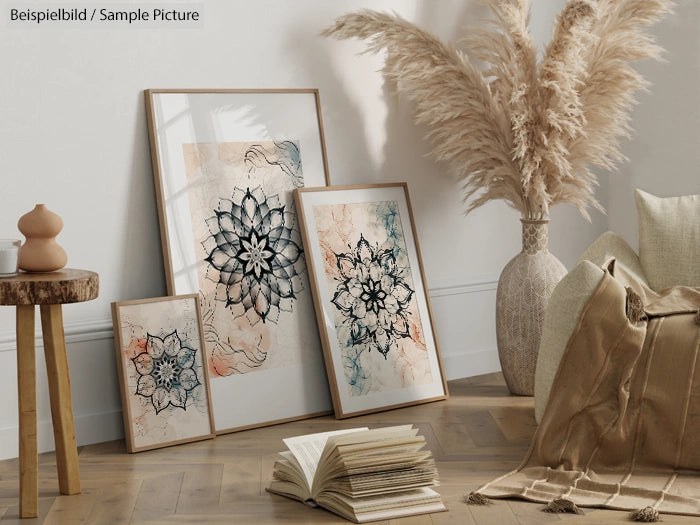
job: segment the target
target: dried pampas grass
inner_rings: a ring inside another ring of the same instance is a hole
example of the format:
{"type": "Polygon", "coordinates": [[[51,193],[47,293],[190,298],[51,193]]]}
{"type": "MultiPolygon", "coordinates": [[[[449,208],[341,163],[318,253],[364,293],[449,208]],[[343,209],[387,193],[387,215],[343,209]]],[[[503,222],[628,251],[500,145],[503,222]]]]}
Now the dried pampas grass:
{"type": "Polygon", "coordinates": [[[621,139],[630,135],[630,112],[637,92],[646,88],[646,81],[629,64],[645,58],[659,58],[662,51],[645,29],[671,11],[670,0],[569,0],[558,17],[551,40],[539,62],[528,27],[530,0],[487,0],[493,16],[488,27],[473,29],[465,40],[466,54],[398,16],[367,10],[342,16],[321,34],[343,39],[356,37],[367,41],[369,53],[386,49],[385,73],[415,105],[415,121],[429,125],[434,157],[452,164],[463,182],[467,213],[493,199],[503,199],[529,219],[546,218],[552,205],[562,202],[571,203],[588,219],[588,207],[603,209],[593,195],[597,182],[591,168],[614,169],[624,158],[620,150],[621,139]],[[471,60],[479,60],[489,64],[485,70],[477,70],[471,60]]]}

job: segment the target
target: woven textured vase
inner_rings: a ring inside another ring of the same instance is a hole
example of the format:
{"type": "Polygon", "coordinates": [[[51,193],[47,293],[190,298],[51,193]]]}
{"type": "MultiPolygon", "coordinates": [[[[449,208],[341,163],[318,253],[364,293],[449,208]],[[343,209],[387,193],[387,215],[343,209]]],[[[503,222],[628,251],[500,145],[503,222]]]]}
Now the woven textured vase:
{"type": "Polygon", "coordinates": [[[534,378],[545,310],[553,289],[567,271],[563,264],[548,251],[548,220],[532,220],[522,219],[522,251],[504,267],[498,282],[496,304],[496,324],[498,351],[502,370],[510,393],[521,395],[534,395],[534,378]]]}

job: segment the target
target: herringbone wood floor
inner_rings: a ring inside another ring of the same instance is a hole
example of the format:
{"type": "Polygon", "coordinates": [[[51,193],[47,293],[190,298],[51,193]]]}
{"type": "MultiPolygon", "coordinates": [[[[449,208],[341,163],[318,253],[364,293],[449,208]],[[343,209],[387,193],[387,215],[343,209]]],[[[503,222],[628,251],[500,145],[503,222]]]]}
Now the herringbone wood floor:
{"type": "MultiPolygon", "coordinates": [[[[126,452],[123,440],[82,447],[79,453],[83,493],[72,496],[58,495],[55,455],[49,453],[40,455],[40,486],[39,519],[18,520],[18,461],[14,460],[0,461],[0,523],[38,523],[51,525],[104,524],[330,524],[347,522],[323,510],[309,508],[299,503],[266,492],[277,450],[283,449],[282,437],[332,429],[412,423],[420,428],[437,460],[441,479],[440,493],[450,512],[393,520],[380,525],[543,524],[565,520],[571,523],[630,523],[625,512],[585,509],[585,516],[545,514],[540,504],[505,500],[483,507],[466,505],[463,501],[464,494],[517,466],[525,453],[534,430],[533,398],[510,396],[499,373],[450,382],[450,400],[339,421],[329,416],[225,435],[212,440],[130,455],[126,452]]],[[[698,518],[663,516],[664,523],[698,523],[698,518]]]]}

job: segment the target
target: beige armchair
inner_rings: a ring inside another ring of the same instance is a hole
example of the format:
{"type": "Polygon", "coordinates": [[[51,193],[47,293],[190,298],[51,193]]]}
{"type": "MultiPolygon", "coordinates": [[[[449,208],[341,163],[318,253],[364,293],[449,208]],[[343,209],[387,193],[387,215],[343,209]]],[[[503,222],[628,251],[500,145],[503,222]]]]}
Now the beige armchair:
{"type": "Polygon", "coordinates": [[[575,329],[582,310],[603,276],[602,266],[612,258],[639,282],[656,291],[673,285],[700,286],[700,195],[662,198],[637,190],[635,194],[639,223],[639,255],[635,252],[623,238],[612,232],[605,232],[585,250],[574,267],[557,285],[551,297],[546,311],[535,377],[535,416],[538,424],[549,398],[550,389],[569,339],[575,329]]]}

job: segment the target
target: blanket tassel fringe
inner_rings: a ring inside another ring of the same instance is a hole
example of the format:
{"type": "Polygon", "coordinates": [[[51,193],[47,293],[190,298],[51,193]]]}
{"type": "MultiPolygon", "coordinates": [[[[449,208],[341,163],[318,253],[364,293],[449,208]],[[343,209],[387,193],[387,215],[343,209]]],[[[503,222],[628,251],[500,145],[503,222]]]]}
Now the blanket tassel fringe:
{"type": "Polygon", "coordinates": [[[644,305],[641,297],[628,286],[626,289],[627,294],[626,299],[626,315],[630,322],[635,323],[635,324],[641,321],[645,321],[647,317],[644,311],[644,305]]]}
{"type": "Polygon", "coordinates": [[[661,521],[659,516],[659,512],[651,506],[646,507],[630,513],[630,519],[634,521],[641,522],[657,522],[661,521]]]}
{"type": "Polygon", "coordinates": [[[542,509],[544,512],[555,513],[561,513],[584,514],[584,512],[580,510],[574,502],[570,500],[562,498],[561,498],[550,501],[547,506],[542,509]]]}
{"type": "Polygon", "coordinates": [[[471,491],[465,498],[465,502],[470,505],[487,505],[492,503],[488,498],[477,492],[471,491]]]}

